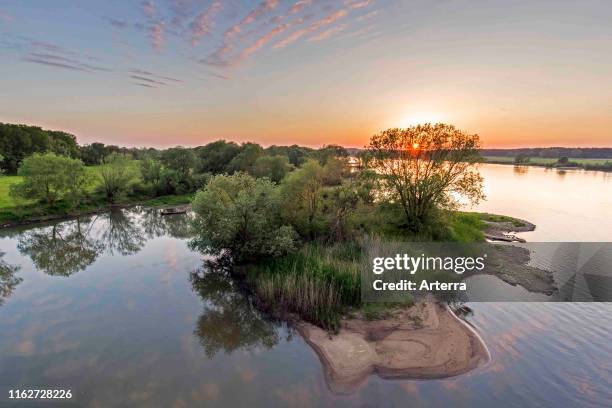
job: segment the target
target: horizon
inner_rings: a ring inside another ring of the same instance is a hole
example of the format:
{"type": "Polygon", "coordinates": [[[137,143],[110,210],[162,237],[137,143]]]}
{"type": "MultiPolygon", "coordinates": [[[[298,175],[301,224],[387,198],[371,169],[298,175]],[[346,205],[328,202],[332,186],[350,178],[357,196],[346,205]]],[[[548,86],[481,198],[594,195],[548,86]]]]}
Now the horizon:
{"type": "Polygon", "coordinates": [[[604,23],[612,12],[612,5],[595,2],[517,2],[509,9],[503,1],[467,6],[450,3],[394,2],[387,0],[347,0],[340,2],[313,0],[242,2],[170,0],[73,4],[67,0],[52,3],[6,1],[0,7],[0,52],[3,56],[0,81],[4,96],[0,102],[0,122],[19,123],[72,133],[81,145],[95,142],[130,147],[196,146],[223,139],[240,143],[251,141],[264,146],[296,144],[311,147],[333,144],[362,149],[372,135],[385,129],[427,122],[447,122],[469,133],[480,134],[483,149],[508,149],[546,147],[611,147],[612,133],[612,93],[601,90],[612,89],[612,56],[603,52],[612,35],[612,27],[604,23]]]}

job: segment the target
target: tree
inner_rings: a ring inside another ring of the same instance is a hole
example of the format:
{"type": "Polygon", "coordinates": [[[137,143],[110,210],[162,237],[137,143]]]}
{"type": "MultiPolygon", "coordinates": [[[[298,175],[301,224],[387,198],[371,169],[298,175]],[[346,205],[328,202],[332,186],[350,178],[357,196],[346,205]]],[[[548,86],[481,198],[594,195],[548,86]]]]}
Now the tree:
{"type": "Polygon", "coordinates": [[[15,273],[19,270],[19,266],[12,265],[7,263],[3,260],[4,252],[0,251],[0,305],[1,307],[6,299],[11,296],[16,286],[23,281],[23,278],[15,276],[15,273]]]}
{"type": "Polygon", "coordinates": [[[266,177],[278,184],[292,168],[291,164],[286,156],[270,156],[266,155],[258,158],[253,165],[253,175],[257,177],[266,177]]]}
{"type": "Polygon", "coordinates": [[[151,188],[156,195],[163,193],[162,180],[162,175],[163,167],[161,162],[157,160],[153,159],[149,157],[146,157],[140,161],[140,169],[143,182],[151,186],[151,188]]]}
{"type": "Polygon", "coordinates": [[[135,173],[132,164],[132,160],[126,155],[118,153],[112,153],[105,158],[100,169],[100,173],[102,180],[101,188],[110,203],[114,203],[116,199],[127,191],[131,182],[135,177],[135,173]]]}
{"type": "Polygon", "coordinates": [[[403,129],[389,129],[371,137],[368,149],[374,154],[377,171],[381,174],[388,200],[399,205],[403,213],[406,227],[413,232],[421,232],[431,221],[437,210],[455,208],[458,203],[455,198],[458,194],[474,204],[483,198],[482,179],[475,165],[481,160],[478,151],[480,145],[478,135],[471,135],[446,124],[426,124],[403,129]]]}
{"type": "Polygon", "coordinates": [[[18,174],[23,177],[23,182],[11,186],[11,195],[21,198],[40,200],[48,204],[52,204],[63,197],[75,204],[84,193],[85,187],[89,181],[87,174],[81,161],[57,155],[53,153],[36,153],[23,160],[19,168],[18,174]]]}
{"type": "Polygon", "coordinates": [[[243,171],[252,174],[254,165],[256,161],[259,157],[263,156],[264,152],[263,148],[259,145],[254,143],[244,143],[240,148],[240,153],[236,155],[228,165],[226,169],[231,173],[243,171]]]}
{"type": "Polygon", "coordinates": [[[78,149],[75,136],[63,132],[43,130],[39,127],[32,126],[0,123],[0,152],[2,152],[3,159],[0,163],[0,167],[9,173],[15,173],[24,158],[36,153],[54,152],[59,155],[64,155],[75,158],[78,157],[78,149]]]}
{"type": "Polygon", "coordinates": [[[208,172],[214,174],[219,174],[226,171],[227,166],[240,151],[240,147],[235,142],[227,142],[224,140],[219,140],[197,148],[195,150],[199,160],[199,172],[204,173],[208,172]]]}
{"type": "Polygon", "coordinates": [[[196,156],[192,149],[189,149],[181,147],[176,147],[165,150],[160,157],[162,162],[167,168],[177,171],[181,179],[186,181],[189,177],[192,170],[196,164],[196,156]]]}
{"type": "Polygon", "coordinates": [[[569,164],[569,158],[565,156],[561,157],[557,160],[557,165],[560,166],[565,166],[569,164]]]}
{"type": "Polygon", "coordinates": [[[313,156],[319,161],[321,165],[324,165],[331,159],[342,157],[348,157],[348,152],[344,147],[337,145],[328,145],[321,148],[314,152],[313,156]]]}
{"type": "Polygon", "coordinates": [[[322,230],[324,221],[322,217],[322,198],[321,196],[324,185],[325,175],[324,168],[315,160],[309,160],[300,168],[286,176],[281,185],[281,206],[283,219],[287,221],[294,226],[301,236],[306,237],[312,240],[322,230]]]}
{"type": "Polygon", "coordinates": [[[530,157],[527,155],[523,154],[519,154],[515,157],[514,162],[515,164],[519,165],[524,164],[528,164],[530,161],[530,157]]]}
{"type": "Polygon", "coordinates": [[[277,186],[268,179],[256,179],[246,173],[239,173],[232,175],[218,175],[212,178],[203,190],[197,193],[191,205],[197,216],[195,223],[199,237],[192,241],[193,246],[204,251],[218,253],[228,249],[235,261],[240,262],[254,259],[262,255],[279,256],[295,250],[296,234],[290,226],[282,225],[279,213],[279,191],[277,186]]]}

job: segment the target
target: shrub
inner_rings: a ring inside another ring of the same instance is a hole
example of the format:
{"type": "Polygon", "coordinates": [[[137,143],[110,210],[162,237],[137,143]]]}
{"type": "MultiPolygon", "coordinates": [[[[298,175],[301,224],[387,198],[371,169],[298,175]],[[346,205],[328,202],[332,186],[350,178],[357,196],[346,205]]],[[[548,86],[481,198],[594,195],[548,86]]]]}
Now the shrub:
{"type": "Polygon", "coordinates": [[[243,262],[255,259],[261,255],[278,256],[294,251],[296,244],[296,234],[291,226],[282,225],[279,212],[279,188],[268,179],[257,179],[245,173],[238,173],[233,175],[218,175],[212,178],[203,190],[197,193],[193,202],[193,209],[197,215],[195,223],[198,236],[191,244],[195,247],[210,252],[217,253],[228,250],[236,262],[243,262]]]}

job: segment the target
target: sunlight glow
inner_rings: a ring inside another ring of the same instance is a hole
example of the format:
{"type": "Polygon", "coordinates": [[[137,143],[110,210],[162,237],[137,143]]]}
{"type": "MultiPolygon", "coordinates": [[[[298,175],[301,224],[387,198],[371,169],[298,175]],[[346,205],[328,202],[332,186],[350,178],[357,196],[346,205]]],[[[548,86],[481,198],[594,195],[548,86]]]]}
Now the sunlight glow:
{"type": "Polygon", "coordinates": [[[429,123],[433,124],[438,123],[444,121],[442,116],[438,114],[430,112],[415,112],[400,119],[398,123],[399,127],[403,128],[429,123]]]}

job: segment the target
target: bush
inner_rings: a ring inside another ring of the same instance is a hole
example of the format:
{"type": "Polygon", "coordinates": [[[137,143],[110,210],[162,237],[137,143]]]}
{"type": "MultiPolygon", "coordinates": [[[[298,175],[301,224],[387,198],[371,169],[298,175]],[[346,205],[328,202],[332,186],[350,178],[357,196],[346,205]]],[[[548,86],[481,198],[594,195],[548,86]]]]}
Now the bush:
{"type": "Polygon", "coordinates": [[[282,225],[279,212],[279,188],[268,179],[256,179],[245,173],[238,173],[233,175],[218,175],[212,178],[203,190],[196,194],[192,205],[197,217],[194,223],[199,237],[192,241],[192,246],[208,252],[218,253],[228,250],[235,262],[246,262],[256,259],[260,256],[280,256],[296,250],[296,234],[291,226],[282,225]]]}
{"type": "Polygon", "coordinates": [[[52,204],[59,200],[63,199],[72,205],[78,204],[90,180],[84,168],[83,163],[79,160],[50,153],[41,154],[36,153],[23,160],[19,168],[18,174],[24,178],[22,182],[11,186],[11,195],[15,197],[42,201],[48,204],[52,204]]]}

